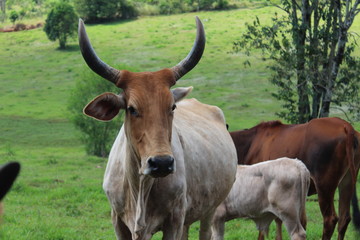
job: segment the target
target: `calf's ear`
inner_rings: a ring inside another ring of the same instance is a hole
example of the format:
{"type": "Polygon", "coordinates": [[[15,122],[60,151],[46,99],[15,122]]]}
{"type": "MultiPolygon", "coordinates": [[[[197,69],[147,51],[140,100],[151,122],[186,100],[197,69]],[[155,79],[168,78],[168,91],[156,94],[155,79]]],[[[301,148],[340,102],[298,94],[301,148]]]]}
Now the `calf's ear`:
{"type": "Polygon", "coordinates": [[[184,98],[185,97],[192,91],[193,87],[192,86],[190,87],[182,87],[176,88],[171,90],[174,97],[175,102],[177,102],[184,98]]]}
{"type": "Polygon", "coordinates": [[[119,113],[120,109],[124,109],[126,106],[125,99],[123,95],[123,94],[118,95],[111,93],[103,93],[95,98],[89,103],[86,105],[83,111],[84,113],[85,114],[98,120],[106,121],[110,121],[111,120],[119,113]]]}
{"type": "Polygon", "coordinates": [[[20,170],[20,164],[17,162],[12,162],[5,164],[2,166],[0,166],[0,202],[6,194],[8,192],[16,178],[17,177],[20,170]]]}

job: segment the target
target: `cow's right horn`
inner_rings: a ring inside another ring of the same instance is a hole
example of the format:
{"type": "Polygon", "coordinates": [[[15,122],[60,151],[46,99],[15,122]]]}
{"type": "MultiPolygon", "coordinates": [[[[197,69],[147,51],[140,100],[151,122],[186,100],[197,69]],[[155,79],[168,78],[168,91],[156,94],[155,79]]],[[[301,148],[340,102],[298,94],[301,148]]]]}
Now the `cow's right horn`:
{"type": "Polygon", "coordinates": [[[78,33],[79,39],[79,43],[82,55],[88,66],[96,73],[102,77],[114,83],[115,84],[117,84],[120,78],[120,73],[122,72],[118,70],[113,68],[102,61],[96,54],[90,42],[85,29],[84,23],[82,19],[79,19],[78,33]]]}

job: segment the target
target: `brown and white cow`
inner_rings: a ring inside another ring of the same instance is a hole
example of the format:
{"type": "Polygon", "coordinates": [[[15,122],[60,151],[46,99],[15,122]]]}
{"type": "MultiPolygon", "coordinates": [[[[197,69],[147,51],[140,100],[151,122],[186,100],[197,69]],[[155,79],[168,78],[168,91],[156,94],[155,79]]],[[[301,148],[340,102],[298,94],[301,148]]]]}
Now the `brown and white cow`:
{"type": "Polygon", "coordinates": [[[193,47],[187,57],[174,67],[154,72],[135,73],[123,70],[117,70],[102,62],[96,55],[89,41],[82,21],[79,22],[79,40],[83,57],[91,69],[123,90],[120,94],[105,93],[97,97],[84,108],[85,114],[100,120],[111,120],[122,108],[126,111],[124,123],[112,147],[105,173],[103,186],[112,208],[112,219],[117,239],[149,240],[155,232],[162,231],[164,240],[187,239],[188,229],[193,222],[200,220],[200,240],[211,239],[211,220],[216,208],[225,198],[235,180],[236,168],[236,149],[227,130],[223,113],[219,108],[203,104],[194,99],[182,100],[193,88],[182,88],[170,89],[179,79],[196,65],[202,56],[205,44],[205,34],[201,21],[196,17],[197,29],[197,37],[193,47]]]}
{"type": "Polygon", "coordinates": [[[302,240],[306,239],[306,231],[305,233],[306,221],[305,204],[308,191],[310,184],[310,174],[306,167],[300,160],[287,158],[280,158],[275,160],[262,162],[252,165],[238,165],[235,182],[229,194],[223,203],[218,207],[213,220],[212,229],[212,240],[220,240],[224,239],[225,222],[237,218],[246,218],[251,219],[255,222],[258,229],[267,235],[270,223],[277,217],[282,220],[292,240],[302,240]]]}
{"type": "Polygon", "coordinates": [[[323,232],[322,239],[330,239],[334,231],[336,225],[338,222],[338,239],[344,239],[345,233],[348,225],[351,219],[350,214],[350,202],[354,192],[356,180],[360,162],[359,149],[359,135],[349,123],[339,118],[322,118],[318,119],[314,119],[307,123],[291,125],[283,124],[279,121],[264,122],[252,128],[246,130],[230,132],[237,149],[238,164],[252,164],[281,157],[297,158],[302,160],[310,171],[312,178],[312,182],[310,186],[309,195],[317,193],[321,212],[323,217],[323,232]],[[339,218],[337,217],[334,205],[334,195],[337,188],[339,189],[339,218]]]}
{"type": "Polygon", "coordinates": [[[19,173],[20,169],[20,164],[17,162],[10,162],[0,166],[0,218],[2,214],[2,204],[1,202],[2,200],[10,189],[19,173]]]}

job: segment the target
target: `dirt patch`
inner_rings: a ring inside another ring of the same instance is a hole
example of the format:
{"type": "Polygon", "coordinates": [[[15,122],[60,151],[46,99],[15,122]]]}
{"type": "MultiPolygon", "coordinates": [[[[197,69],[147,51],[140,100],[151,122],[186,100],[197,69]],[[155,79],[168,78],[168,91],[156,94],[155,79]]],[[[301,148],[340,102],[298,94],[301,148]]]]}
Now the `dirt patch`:
{"type": "Polygon", "coordinates": [[[23,24],[24,23],[19,23],[14,26],[7,27],[1,28],[0,27],[0,32],[9,32],[20,31],[34,29],[42,27],[43,25],[42,23],[38,23],[34,25],[33,24],[29,25],[23,24]]]}

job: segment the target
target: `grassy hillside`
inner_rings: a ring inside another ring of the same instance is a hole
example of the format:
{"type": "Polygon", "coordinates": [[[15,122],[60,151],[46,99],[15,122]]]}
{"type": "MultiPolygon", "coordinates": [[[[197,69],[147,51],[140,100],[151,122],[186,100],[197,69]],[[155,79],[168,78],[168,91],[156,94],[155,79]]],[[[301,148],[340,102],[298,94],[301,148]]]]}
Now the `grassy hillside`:
{"type": "MultiPolygon", "coordinates": [[[[22,163],[22,172],[11,193],[5,199],[5,214],[0,231],[0,239],[115,239],[110,218],[110,208],[101,186],[107,159],[87,156],[79,139],[77,130],[67,120],[66,104],[70,93],[82,72],[89,70],[81,56],[76,39],[71,40],[69,50],[59,51],[57,42],[50,42],[41,28],[28,31],[9,33],[0,33],[0,163],[15,160],[22,163]]],[[[140,18],[136,20],[99,25],[87,25],[87,32],[98,55],[111,66],[124,65],[139,71],[152,71],[175,65],[186,56],[192,46],[195,36],[195,15],[198,15],[204,24],[207,37],[207,43],[204,55],[197,67],[178,82],[177,86],[195,86],[191,96],[203,102],[219,106],[223,109],[231,130],[248,128],[264,120],[273,120],[280,104],[271,97],[271,92],[274,88],[267,81],[269,74],[265,64],[254,57],[251,68],[244,68],[242,63],[245,58],[242,54],[229,54],[232,48],[232,42],[238,38],[244,29],[244,23],[252,20],[255,15],[266,21],[276,9],[268,8],[246,9],[218,12],[205,12],[166,16],[140,18]]],[[[258,235],[253,222],[236,220],[228,224],[226,239],[253,239],[258,235]]],[[[308,227],[308,239],[319,239],[321,235],[321,216],[316,202],[310,201],[307,205],[309,222],[308,227]]],[[[197,239],[198,224],[191,229],[190,239],[197,239]]],[[[346,239],[354,239],[354,232],[351,225],[346,239]]],[[[357,22],[352,30],[360,34],[360,21],[357,22]]],[[[154,239],[159,239],[160,234],[154,239]]],[[[269,235],[273,238],[273,232],[269,235]]]]}

